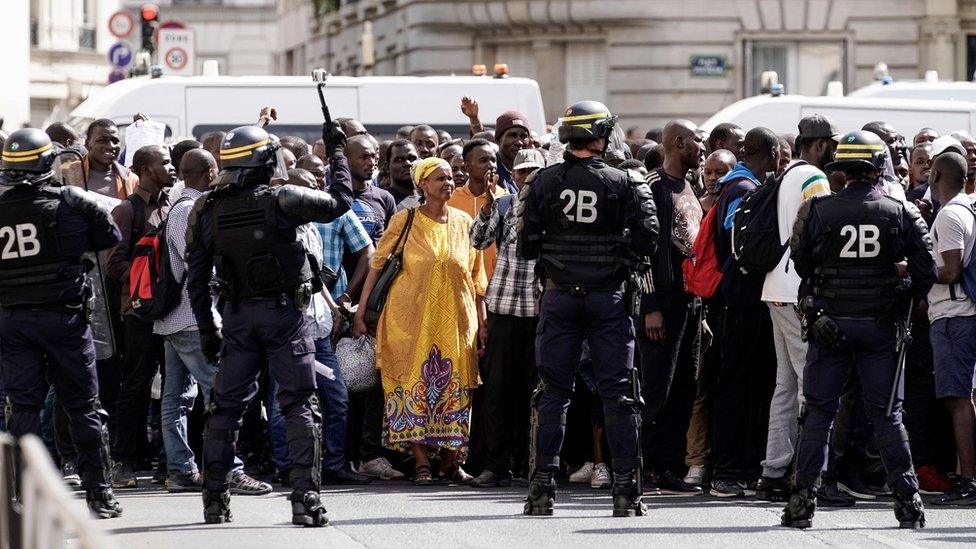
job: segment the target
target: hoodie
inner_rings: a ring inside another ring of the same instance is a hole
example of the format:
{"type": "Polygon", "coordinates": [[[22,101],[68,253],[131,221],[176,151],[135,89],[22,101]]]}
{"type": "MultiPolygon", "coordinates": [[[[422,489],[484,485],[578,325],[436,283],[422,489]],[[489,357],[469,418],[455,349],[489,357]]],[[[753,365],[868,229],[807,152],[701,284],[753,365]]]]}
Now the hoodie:
{"type": "Polygon", "coordinates": [[[765,274],[743,274],[731,253],[731,231],[735,212],[745,195],[762,184],[753,172],[740,160],[730,172],[718,182],[719,200],[715,207],[719,208],[717,213],[722,215],[721,223],[716,223],[715,247],[717,260],[723,272],[723,278],[718,291],[728,306],[761,306],[761,295],[765,274]]]}

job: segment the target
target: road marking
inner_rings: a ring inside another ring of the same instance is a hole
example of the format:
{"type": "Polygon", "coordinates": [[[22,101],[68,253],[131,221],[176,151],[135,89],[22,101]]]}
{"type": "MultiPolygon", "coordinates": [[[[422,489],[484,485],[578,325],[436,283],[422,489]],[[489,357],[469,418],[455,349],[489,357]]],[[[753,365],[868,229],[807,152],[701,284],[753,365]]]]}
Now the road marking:
{"type": "Polygon", "coordinates": [[[911,543],[902,539],[895,538],[881,534],[874,530],[862,524],[856,523],[837,523],[836,526],[842,528],[851,528],[855,534],[864,536],[872,540],[885,545],[901,549],[922,549],[921,546],[911,543]]]}

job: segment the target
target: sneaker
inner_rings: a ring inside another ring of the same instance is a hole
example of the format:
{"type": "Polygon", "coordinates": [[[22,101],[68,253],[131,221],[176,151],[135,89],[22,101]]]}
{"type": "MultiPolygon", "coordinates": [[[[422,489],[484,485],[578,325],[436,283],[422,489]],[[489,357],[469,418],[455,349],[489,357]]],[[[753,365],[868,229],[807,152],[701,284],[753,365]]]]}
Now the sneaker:
{"type": "Polygon", "coordinates": [[[740,482],[740,484],[743,484],[743,490],[745,497],[756,497],[757,493],[759,481],[756,479],[745,483],[740,482]]]}
{"type": "Polygon", "coordinates": [[[383,457],[379,457],[362,464],[359,470],[360,474],[369,478],[385,480],[402,480],[406,477],[403,473],[393,468],[391,464],[383,457]]]}
{"type": "Polygon", "coordinates": [[[478,476],[473,479],[470,483],[471,486],[480,488],[485,487],[506,487],[511,486],[513,480],[511,472],[507,472],[504,474],[498,474],[492,471],[486,469],[478,476]]]}
{"type": "Polygon", "coordinates": [[[173,493],[196,492],[201,492],[203,487],[203,479],[199,472],[188,473],[170,472],[165,481],[165,487],[168,492],[173,493]]]}
{"type": "Polygon", "coordinates": [[[129,464],[122,462],[115,462],[111,470],[112,487],[117,489],[126,488],[136,488],[138,485],[138,480],[132,468],[129,464]]]}
{"type": "Polygon", "coordinates": [[[932,499],[930,504],[938,506],[976,507],[976,481],[962,477],[957,477],[951,488],[942,495],[932,499]]]}
{"type": "Polygon", "coordinates": [[[763,476],[758,481],[756,493],[756,499],[761,501],[776,502],[788,502],[790,499],[790,484],[786,477],[769,477],[763,476]]]}
{"type": "Polygon", "coordinates": [[[823,507],[851,507],[856,503],[856,499],[847,493],[839,489],[837,483],[829,483],[825,482],[820,488],[817,493],[817,505],[823,507]]]}
{"type": "Polygon", "coordinates": [[[837,485],[838,489],[857,499],[862,500],[871,501],[876,500],[877,496],[873,494],[871,490],[867,487],[856,473],[844,476],[837,481],[837,485]]]}
{"type": "Polygon", "coordinates": [[[348,470],[342,469],[337,470],[323,469],[322,474],[322,483],[329,485],[367,485],[371,483],[370,479],[362,475],[348,470]]]}
{"type": "Polygon", "coordinates": [[[164,485],[168,477],[168,472],[167,468],[166,463],[161,461],[155,470],[153,476],[151,480],[151,484],[156,485],[164,485]]]}
{"type": "Polygon", "coordinates": [[[662,494],[660,487],[656,484],[656,480],[653,475],[642,474],[642,494],[649,496],[657,496],[662,494]]]}
{"type": "Polygon", "coordinates": [[[701,487],[703,485],[705,477],[707,471],[705,466],[696,465],[690,467],[684,479],[683,479],[685,483],[701,487]]]}
{"type": "Polygon", "coordinates": [[[709,493],[712,497],[727,498],[741,498],[745,497],[745,487],[743,483],[733,480],[723,480],[717,479],[712,481],[709,493]]]}
{"type": "Polygon", "coordinates": [[[592,462],[586,462],[580,469],[570,475],[569,482],[572,483],[584,484],[590,482],[593,474],[594,466],[592,462]]]}
{"type": "Polygon", "coordinates": [[[679,475],[668,469],[657,472],[654,476],[655,482],[662,493],[675,494],[699,494],[703,491],[700,486],[685,482],[679,475]]]}
{"type": "Polygon", "coordinates": [[[71,488],[80,488],[81,484],[81,479],[74,461],[65,461],[62,466],[62,474],[64,483],[71,488]]]}
{"type": "Polygon", "coordinates": [[[934,467],[929,465],[925,465],[917,469],[916,473],[919,486],[919,492],[924,495],[934,495],[945,494],[956,487],[934,467]]]}
{"type": "Polygon", "coordinates": [[[242,471],[238,471],[233,476],[229,484],[230,493],[234,495],[264,495],[269,493],[273,490],[271,485],[253,478],[242,471]]]}
{"type": "Polygon", "coordinates": [[[590,480],[590,486],[594,489],[606,489],[611,487],[612,481],[610,471],[606,464],[602,463],[598,463],[593,466],[593,471],[590,480]]]}

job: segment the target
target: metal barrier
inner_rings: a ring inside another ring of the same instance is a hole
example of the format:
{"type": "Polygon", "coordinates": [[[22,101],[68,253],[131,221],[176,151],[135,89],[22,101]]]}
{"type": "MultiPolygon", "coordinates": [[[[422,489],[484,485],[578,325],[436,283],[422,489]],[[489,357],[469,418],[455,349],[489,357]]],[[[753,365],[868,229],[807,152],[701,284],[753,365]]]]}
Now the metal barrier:
{"type": "Polygon", "coordinates": [[[85,549],[113,549],[117,547],[81,506],[72,502],[74,498],[62,482],[61,477],[51,460],[47,449],[38,437],[28,434],[17,441],[5,433],[0,433],[0,523],[0,549],[32,549],[63,548],[68,540],[72,538],[72,545],[85,549]],[[18,481],[20,497],[15,499],[18,481]],[[16,459],[18,448],[20,458],[16,459]]]}

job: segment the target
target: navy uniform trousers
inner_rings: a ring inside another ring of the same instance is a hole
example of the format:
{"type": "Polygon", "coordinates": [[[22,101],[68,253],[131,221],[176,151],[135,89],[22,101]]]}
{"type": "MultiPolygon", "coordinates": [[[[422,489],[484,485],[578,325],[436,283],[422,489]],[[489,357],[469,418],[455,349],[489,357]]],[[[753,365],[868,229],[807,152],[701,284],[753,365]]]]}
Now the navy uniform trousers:
{"type": "Polygon", "coordinates": [[[7,419],[7,430],[16,437],[30,433],[41,436],[40,411],[44,406],[49,382],[53,384],[58,401],[67,413],[71,438],[78,453],[78,465],[83,488],[87,490],[109,487],[106,468],[108,464],[106,445],[102,425],[95,367],[95,350],[88,321],[81,311],[33,310],[21,308],[2,308],[0,312],[0,377],[11,409],[7,419]]]}
{"type": "Polygon", "coordinates": [[[853,367],[861,382],[866,413],[874,428],[875,438],[874,445],[879,451],[888,475],[888,484],[894,493],[907,498],[918,491],[918,483],[914,473],[907,434],[902,424],[901,394],[897,395],[891,416],[885,414],[896,371],[895,338],[895,327],[881,328],[874,319],[856,320],[834,319],[845,339],[836,350],[829,349],[812,339],[809,344],[803,382],[805,407],[799,440],[795,483],[798,488],[812,487],[825,468],[831,427],[838,410],[846,374],[853,367]]]}
{"type": "Polygon", "coordinates": [[[314,491],[319,490],[318,412],[312,398],[316,388],[314,365],[315,346],[304,316],[292,299],[249,299],[238,304],[236,308],[229,304],[225,305],[222,317],[223,345],[221,363],[213,385],[212,415],[208,419],[204,442],[205,488],[213,492],[226,491],[234,453],[234,444],[247,404],[258,394],[258,375],[267,366],[279,387],[276,396],[285,420],[289,455],[293,463],[292,480],[295,490],[314,491]]]}
{"type": "Polygon", "coordinates": [[[583,340],[588,341],[598,395],[603,399],[606,424],[605,430],[611,451],[614,472],[630,473],[637,465],[638,431],[634,406],[619,402],[620,397],[632,397],[631,377],[634,351],[634,326],[629,314],[626,296],[622,291],[598,291],[576,296],[559,289],[545,290],[541,303],[536,342],[536,358],[540,381],[549,387],[537,398],[538,425],[536,439],[536,468],[545,471],[554,471],[559,465],[559,454],[565,434],[565,419],[579,366],[583,340]]]}

